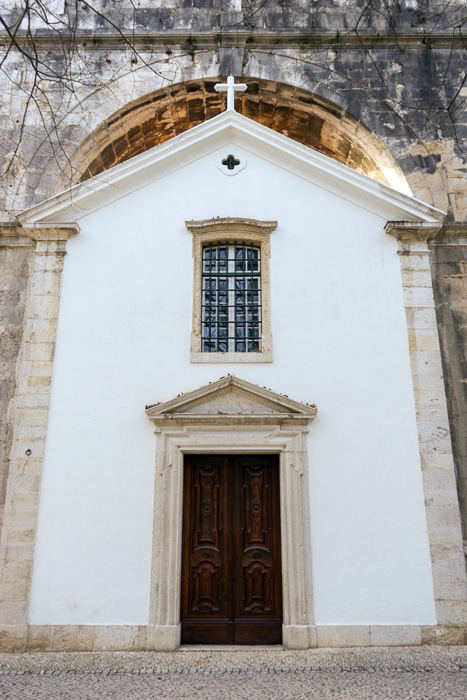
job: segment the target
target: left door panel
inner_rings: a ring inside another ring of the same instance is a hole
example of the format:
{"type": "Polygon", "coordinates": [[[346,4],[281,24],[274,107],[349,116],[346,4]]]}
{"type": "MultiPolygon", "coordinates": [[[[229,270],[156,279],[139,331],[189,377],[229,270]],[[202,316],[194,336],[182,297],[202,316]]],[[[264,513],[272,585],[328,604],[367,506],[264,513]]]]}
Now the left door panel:
{"type": "Polygon", "coordinates": [[[226,502],[229,494],[227,456],[187,456],[184,474],[184,510],[182,568],[182,643],[196,643],[201,638],[209,639],[212,644],[232,644],[234,637],[232,614],[231,578],[229,574],[229,540],[231,525],[229,521],[231,510],[226,502]]]}

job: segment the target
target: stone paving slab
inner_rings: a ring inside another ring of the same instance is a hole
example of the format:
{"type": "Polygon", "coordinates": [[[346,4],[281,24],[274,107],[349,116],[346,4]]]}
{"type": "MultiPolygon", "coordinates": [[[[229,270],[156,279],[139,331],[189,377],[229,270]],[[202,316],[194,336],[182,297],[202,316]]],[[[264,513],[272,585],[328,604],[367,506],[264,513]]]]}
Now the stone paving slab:
{"type": "Polygon", "coordinates": [[[148,700],[158,699],[183,700],[187,698],[194,700],[279,700],[387,700],[465,700],[467,693],[467,673],[462,671],[456,672],[428,673],[336,672],[302,671],[276,673],[260,671],[256,673],[252,671],[218,675],[208,678],[200,674],[133,674],[63,673],[58,676],[5,676],[0,679],[0,699],[5,700],[148,700]]]}
{"type": "Polygon", "coordinates": [[[202,700],[242,699],[267,700],[393,700],[467,700],[467,647],[398,648],[323,649],[300,651],[277,650],[213,651],[206,649],[169,653],[133,652],[61,652],[0,654],[0,700],[149,700],[160,698],[202,700]]]}
{"type": "Polygon", "coordinates": [[[279,671],[283,672],[299,670],[339,672],[344,671],[418,672],[429,671],[434,672],[467,671],[467,646],[443,647],[421,647],[313,649],[297,651],[273,648],[271,650],[250,648],[243,650],[212,651],[206,648],[163,653],[149,652],[46,652],[0,653],[0,674],[59,672],[88,672],[109,671],[132,674],[149,671],[171,673],[228,673],[232,671],[279,671]]]}

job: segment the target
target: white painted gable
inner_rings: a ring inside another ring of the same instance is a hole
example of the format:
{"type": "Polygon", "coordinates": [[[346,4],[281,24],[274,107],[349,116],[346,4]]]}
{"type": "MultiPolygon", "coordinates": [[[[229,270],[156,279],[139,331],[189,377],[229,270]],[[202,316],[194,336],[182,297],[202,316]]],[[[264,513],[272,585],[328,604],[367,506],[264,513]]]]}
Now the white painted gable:
{"type": "Polygon", "coordinates": [[[254,155],[297,175],[319,187],[370,210],[389,220],[407,220],[438,221],[446,215],[439,210],[355,171],[322,154],[233,111],[227,111],[158,146],[53,197],[25,212],[18,218],[24,226],[47,221],[79,221],[82,217],[195,161],[211,153],[216,166],[228,175],[236,175],[248,164],[249,156],[254,155]],[[229,173],[221,163],[228,150],[236,149],[236,158],[240,157],[241,165],[229,173]]]}

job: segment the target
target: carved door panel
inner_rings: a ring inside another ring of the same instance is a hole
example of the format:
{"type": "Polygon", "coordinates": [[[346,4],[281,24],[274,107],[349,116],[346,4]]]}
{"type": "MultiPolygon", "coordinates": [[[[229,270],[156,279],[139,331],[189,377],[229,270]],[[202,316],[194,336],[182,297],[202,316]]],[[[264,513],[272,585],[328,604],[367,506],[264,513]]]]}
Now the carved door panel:
{"type": "Polygon", "coordinates": [[[182,643],[235,644],[264,644],[281,643],[282,607],[280,542],[279,479],[278,459],[276,455],[256,456],[210,456],[185,457],[181,616],[182,618],[182,643]]]}
{"type": "Polygon", "coordinates": [[[260,643],[280,643],[282,639],[281,629],[282,619],[280,530],[278,456],[236,456],[234,463],[235,498],[236,502],[233,512],[234,570],[234,604],[233,608],[235,643],[239,644],[260,643]]]}
{"type": "Polygon", "coordinates": [[[231,527],[229,509],[227,505],[228,487],[228,458],[219,456],[193,456],[185,458],[184,490],[181,611],[182,625],[182,642],[189,643],[205,642],[208,637],[211,644],[233,643],[231,591],[231,583],[228,573],[230,566],[230,552],[229,539],[231,527]]]}

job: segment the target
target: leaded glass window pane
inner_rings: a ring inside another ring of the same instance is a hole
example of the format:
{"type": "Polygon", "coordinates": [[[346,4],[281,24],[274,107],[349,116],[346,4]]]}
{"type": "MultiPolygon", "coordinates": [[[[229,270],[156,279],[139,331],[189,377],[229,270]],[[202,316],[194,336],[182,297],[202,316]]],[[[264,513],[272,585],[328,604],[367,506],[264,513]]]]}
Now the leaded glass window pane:
{"type": "Polygon", "coordinates": [[[227,243],[209,244],[203,247],[202,284],[202,352],[261,352],[261,271],[260,248],[251,244],[227,243]]]}

